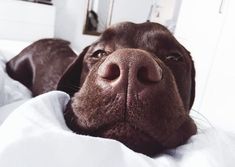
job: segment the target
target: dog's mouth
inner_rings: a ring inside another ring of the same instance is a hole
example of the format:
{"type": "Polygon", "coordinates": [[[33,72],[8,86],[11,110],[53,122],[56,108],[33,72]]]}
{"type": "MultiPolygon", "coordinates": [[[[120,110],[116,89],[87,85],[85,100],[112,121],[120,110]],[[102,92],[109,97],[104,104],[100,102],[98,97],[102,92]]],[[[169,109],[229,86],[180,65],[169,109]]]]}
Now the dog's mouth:
{"type": "Polygon", "coordinates": [[[126,122],[122,121],[124,122],[118,122],[111,124],[102,126],[90,133],[94,136],[98,136],[106,138],[115,139],[124,143],[129,143],[128,140],[132,140],[130,141],[136,140],[136,136],[138,136],[137,140],[143,140],[141,141],[148,140],[154,140],[154,138],[142,129],[130,124],[131,123],[126,122]]]}
{"type": "Polygon", "coordinates": [[[154,137],[149,134],[144,130],[135,126],[130,123],[125,121],[122,122],[118,122],[101,126],[97,129],[89,132],[89,135],[96,137],[100,137],[117,140],[136,152],[140,152],[151,156],[161,152],[167,148],[154,139],[154,137]]]}
{"type": "MultiPolygon", "coordinates": [[[[144,126],[140,126],[139,124],[134,121],[130,120],[120,119],[114,120],[110,122],[105,122],[105,115],[104,119],[100,120],[99,125],[94,128],[90,128],[79,125],[79,121],[74,114],[74,113],[71,109],[68,114],[65,115],[66,123],[71,129],[77,133],[97,137],[107,138],[116,140],[122,143],[132,150],[151,156],[161,153],[167,149],[174,148],[185,143],[192,135],[196,133],[196,127],[192,119],[188,116],[182,119],[181,123],[173,128],[175,129],[165,128],[165,132],[163,129],[159,129],[154,126],[153,125],[153,129],[144,126]],[[70,122],[72,118],[73,122],[70,122]]],[[[147,120],[143,119],[142,121],[146,123],[147,120]]]]}
{"type": "MultiPolygon", "coordinates": [[[[90,99],[89,104],[84,98],[80,97],[78,102],[73,104],[69,103],[64,114],[67,125],[71,129],[76,133],[81,134],[112,139],[119,141],[134,151],[142,153],[151,156],[161,153],[167,149],[174,148],[185,143],[190,137],[196,133],[196,127],[189,115],[182,111],[181,107],[174,106],[174,112],[168,113],[167,114],[168,108],[165,107],[165,110],[161,110],[162,105],[151,103],[149,103],[137,100],[130,100],[130,105],[126,108],[125,101],[122,97],[108,96],[108,98],[104,97],[98,102],[92,99],[90,99]],[[95,103],[97,107],[95,111],[89,108],[91,103],[95,103]],[[106,102],[106,99],[108,102],[112,101],[112,103],[107,103],[109,106],[105,106],[102,102],[106,102]],[[77,106],[76,111],[74,105],[84,103],[84,104],[77,106]],[[155,110],[152,109],[153,106],[155,110]]],[[[93,96],[89,96],[89,98],[93,98],[93,96]]]]}

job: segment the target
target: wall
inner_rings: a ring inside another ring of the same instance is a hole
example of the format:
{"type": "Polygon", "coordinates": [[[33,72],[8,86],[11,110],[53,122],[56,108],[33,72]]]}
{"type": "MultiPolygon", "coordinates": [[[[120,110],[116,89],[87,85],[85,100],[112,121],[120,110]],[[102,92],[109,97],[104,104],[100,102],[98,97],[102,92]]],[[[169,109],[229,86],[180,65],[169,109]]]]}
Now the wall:
{"type": "Polygon", "coordinates": [[[6,0],[0,2],[0,39],[9,40],[15,40],[31,42],[43,38],[50,38],[54,36],[54,25],[55,11],[55,7],[53,6],[39,4],[22,1],[6,0]]]}
{"type": "Polygon", "coordinates": [[[146,1],[140,0],[114,0],[113,11],[111,23],[113,24],[122,21],[130,21],[138,23],[145,22],[148,18],[150,7],[153,1],[151,0],[144,0],[146,1]]]}
{"type": "MultiPolygon", "coordinates": [[[[98,38],[97,36],[86,35],[82,34],[84,25],[87,6],[87,0],[54,0],[53,2],[56,6],[56,10],[55,33],[55,37],[62,38],[71,41],[73,48],[80,52],[84,47],[90,44],[98,38]]],[[[130,21],[138,23],[145,22],[148,18],[149,13],[152,2],[159,1],[161,0],[148,0],[142,1],[144,0],[114,0],[113,11],[111,20],[111,24],[113,24],[124,21],[130,21]]],[[[171,4],[170,8],[164,7],[164,12],[168,15],[173,12],[167,12],[167,10],[173,10],[177,11],[178,9],[173,8],[171,4]]],[[[161,1],[161,5],[166,4],[166,7],[171,2],[175,2],[172,0],[168,0],[165,4],[165,1],[161,1]]],[[[178,0],[176,2],[180,1],[182,0],[178,0]]],[[[178,8],[180,6],[175,6],[178,8]]]]}
{"type": "MultiPolygon", "coordinates": [[[[234,44],[235,32],[234,34],[235,24],[234,20],[235,12],[235,0],[229,0],[224,1],[218,0],[206,0],[208,1],[200,0],[196,1],[192,0],[185,0],[182,4],[178,22],[176,29],[176,37],[191,53],[194,60],[196,71],[196,98],[193,107],[193,109],[201,113],[207,120],[203,119],[206,123],[210,122],[214,126],[230,131],[235,131],[235,109],[234,105],[235,93],[235,77],[234,73],[235,69],[234,62],[235,61],[234,54],[234,44]]],[[[197,116],[195,120],[198,121],[197,116]]]]}
{"type": "Polygon", "coordinates": [[[202,111],[206,117],[210,119],[211,123],[224,129],[235,132],[235,104],[234,106],[235,98],[235,68],[234,64],[235,60],[234,51],[234,46],[235,32],[234,34],[235,24],[234,20],[235,12],[235,0],[226,0],[221,14],[225,14],[225,17],[221,31],[219,41],[217,45],[215,58],[214,59],[208,80],[207,86],[205,92],[202,103],[202,111]]]}
{"type": "Polygon", "coordinates": [[[55,32],[55,37],[60,38],[62,38],[70,41],[72,45],[73,48],[79,52],[86,46],[90,44],[96,40],[98,36],[85,35],[81,32],[83,32],[83,27],[85,22],[85,18],[87,6],[86,0],[54,0],[53,3],[55,4],[56,8],[55,32]]]}
{"type": "Polygon", "coordinates": [[[178,18],[179,12],[181,5],[182,0],[154,0],[153,11],[152,10],[152,15],[150,19],[151,21],[156,22],[157,22],[164,25],[168,27],[168,29],[172,32],[174,32],[176,25],[176,24],[178,18]]]}
{"type": "MultiPolygon", "coordinates": [[[[82,34],[84,25],[87,6],[87,0],[68,0],[64,1],[60,0],[54,0],[53,3],[55,4],[56,8],[55,34],[55,37],[62,38],[68,40],[72,43],[72,47],[76,49],[79,53],[83,48],[91,43],[97,39],[97,36],[87,35],[82,34]]],[[[146,21],[152,0],[148,0],[144,2],[144,4],[142,0],[115,0],[114,2],[112,15],[111,24],[114,24],[118,22],[125,21],[142,22],[146,21]],[[131,15],[130,12],[130,6],[131,8],[131,15]]]]}
{"type": "Polygon", "coordinates": [[[176,29],[175,34],[178,40],[190,51],[195,64],[196,72],[196,98],[193,107],[194,110],[200,111],[203,97],[205,91],[209,73],[211,67],[211,63],[213,60],[216,53],[216,48],[221,30],[223,19],[223,15],[219,14],[219,6],[222,0],[208,0],[204,2],[204,0],[200,0],[196,1],[192,0],[188,0],[182,2],[181,10],[179,16],[178,23],[176,29]],[[200,7],[200,12],[197,11],[200,7]],[[200,5],[203,3],[205,5],[200,5]],[[210,6],[210,8],[207,7],[210,6]]]}
{"type": "Polygon", "coordinates": [[[108,19],[109,11],[110,3],[109,5],[110,0],[104,0],[100,1],[98,8],[98,13],[97,11],[99,18],[98,17],[100,24],[98,26],[98,32],[101,32],[106,28],[108,19]]]}

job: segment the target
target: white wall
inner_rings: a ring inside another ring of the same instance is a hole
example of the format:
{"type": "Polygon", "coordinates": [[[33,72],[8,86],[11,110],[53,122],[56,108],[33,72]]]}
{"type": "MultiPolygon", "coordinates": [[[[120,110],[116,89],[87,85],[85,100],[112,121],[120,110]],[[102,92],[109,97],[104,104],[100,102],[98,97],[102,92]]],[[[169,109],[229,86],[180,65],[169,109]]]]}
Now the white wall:
{"type": "Polygon", "coordinates": [[[151,0],[114,0],[113,11],[111,23],[113,24],[118,22],[125,21],[130,21],[138,23],[145,22],[148,18],[150,7],[153,1],[151,0]]]}
{"type": "Polygon", "coordinates": [[[9,40],[15,40],[31,42],[37,40],[41,38],[50,38],[54,36],[54,26],[55,10],[54,6],[32,3],[23,1],[7,0],[1,0],[0,3],[0,39],[9,40]]]}
{"type": "Polygon", "coordinates": [[[86,46],[90,44],[97,39],[97,36],[86,35],[82,34],[85,21],[85,18],[87,6],[86,0],[54,0],[53,3],[55,4],[56,8],[55,32],[55,37],[60,38],[62,38],[68,40],[72,43],[72,47],[78,51],[79,52],[86,46]]]}
{"type": "Polygon", "coordinates": [[[221,30],[220,37],[218,44],[217,43],[216,53],[208,79],[207,87],[206,88],[202,103],[202,111],[206,117],[208,117],[213,124],[218,126],[229,131],[235,131],[235,65],[234,67],[235,57],[234,53],[235,25],[234,19],[235,13],[235,0],[227,0],[223,8],[222,13],[226,16],[223,22],[223,26],[221,30]]]}
{"type": "MultiPolygon", "coordinates": [[[[55,33],[55,37],[62,38],[68,40],[72,43],[72,47],[79,51],[80,51],[86,46],[90,44],[97,39],[97,36],[87,35],[82,34],[85,21],[86,12],[87,6],[87,0],[55,0],[53,1],[56,6],[56,10],[55,33]]],[[[112,16],[111,20],[111,24],[113,24],[124,21],[130,21],[138,23],[145,22],[148,18],[149,13],[151,5],[155,1],[151,0],[114,0],[112,16]]],[[[174,0],[168,0],[166,5],[171,2],[174,2],[174,0]]],[[[164,13],[167,13],[167,7],[164,7],[164,13]]],[[[170,6],[170,10],[173,10],[172,6],[170,6]]],[[[160,4],[164,4],[163,0],[160,4]]],[[[182,0],[176,0],[177,2],[182,0]]],[[[176,8],[180,7],[176,5],[176,8]]],[[[174,10],[178,10],[174,8],[174,10]]]]}
{"type": "Polygon", "coordinates": [[[182,0],[155,0],[155,2],[153,8],[152,15],[150,20],[154,22],[157,22],[166,26],[172,32],[174,32],[176,25],[176,24],[178,17],[179,12],[182,0]]]}
{"type": "MultiPolygon", "coordinates": [[[[62,38],[68,40],[72,43],[72,47],[74,48],[79,52],[86,46],[90,44],[95,41],[99,37],[90,35],[83,35],[83,28],[85,21],[86,12],[87,6],[87,0],[55,0],[53,1],[56,6],[56,10],[55,33],[55,37],[62,38]]],[[[148,0],[144,1],[140,0],[115,0],[114,2],[112,15],[111,24],[114,24],[123,21],[131,21],[139,23],[146,21],[152,0],[148,0]]]]}
{"type": "Polygon", "coordinates": [[[211,64],[213,60],[216,53],[216,46],[219,39],[219,35],[221,30],[222,24],[223,16],[218,13],[219,9],[220,1],[222,0],[200,0],[196,1],[192,0],[185,0],[182,4],[177,26],[175,34],[178,40],[190,51],[192,56],[195,63],[196,73],[196,97],[193,108],[198,111],[200,110],[208,78],[209,72],[211,68],[211,64]]]}
{"type": "Polygon", "coordinates": [[[101,0],[98,7],[98,12],[97,12],[99,17],[98,18],[99,22],[98,27],[98,32],[103,32],[106,27],[108,23],[107,20],[108,22],[109,16],[108,18],[110,3],[109,5],[110,0],[101,0]]]}
{"type": "Polygon", "coordinates": [[[235,12],[235,0],[229,0],[224,1],[218,0],[200,0],[196,1],[192,0],[183,1],[177,27],[176,28],[176,36],[186,48],[190,51],[195,63],[196,71],[196,97],[193,109],[199,112],[206,117],[213,126],[217,126],[223,129],[231,131],[235,131],[235,108],[234,104],[235,100],[235,74],[234,76],[235,68],[234,64],[235,58],[234,54],[235,24],[234,20],[235,12]],[[223,7],[221,10],[221,3],[224,2],[223,7]]]}

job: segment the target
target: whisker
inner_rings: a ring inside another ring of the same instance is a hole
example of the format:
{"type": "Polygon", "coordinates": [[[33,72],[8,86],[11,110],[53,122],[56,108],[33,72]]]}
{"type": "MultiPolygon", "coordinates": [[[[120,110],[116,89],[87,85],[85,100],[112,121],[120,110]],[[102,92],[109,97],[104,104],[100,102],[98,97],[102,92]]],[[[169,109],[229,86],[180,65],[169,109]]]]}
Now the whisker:
{"type": "Polygon", "coordinates": [[[65,87],[70,87],[78,89],[82,88],[81,87],[73,84],[72,83],[68,83],[65,85],[62,86],[65,87]]]}
{"type": "Polygon", "coordinates": [[[191,116],[194,120],[195,121],[200,121],[206,123],[208,123],[205,119],[199,118],[195,116],[191,115],[191,116]]]}
{"type": "Polygon", "coordinates": [[[204,123],[210,124],[208,125],[213,128],[214,128],[213,124],[201,113],[198,111],[194,109],[190,109],[193,111],[197,114],[203,118],[201,119],[195,116],[191,115],[191,116],[196,122],[200,123],[200,121],[204,123]]]}
{"type": "Polygon", "coordinates": [[[65,84],[67,85],[63,85],[63,88],[67,89],[66,92],[70,94],[70,93],[74,93],[81,89],[81,87],[76,85],[70,84],[65,84]]]}

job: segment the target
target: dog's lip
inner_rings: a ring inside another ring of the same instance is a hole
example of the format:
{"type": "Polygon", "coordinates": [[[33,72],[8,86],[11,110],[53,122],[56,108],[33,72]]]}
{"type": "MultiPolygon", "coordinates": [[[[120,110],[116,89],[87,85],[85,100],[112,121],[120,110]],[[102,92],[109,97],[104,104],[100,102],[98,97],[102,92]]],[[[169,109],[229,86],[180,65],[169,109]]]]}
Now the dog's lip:
{"type": "MultiPolygon", "coordinates": [[[[172,136],[172,134],[167,135],[161,138],[155,136],[151,133],[146,130],[147,129],[141,128],[135,125],[129,121],[124,119],[120,119],[110,122],[101,124],[98,126],[90,128],[84,128],[80,126],[79,131],[80,134],[88,134],[92,136],[99,137],[101,137],[98,135],[109,130],[111,130],[117,126],[121,124],[125,124],[129,126],[132,129],[142,134],[142,135],[147,137],[152,140],[163,144],[164,146],[166,142],[167,143],[168,138],[171,138],[172,136]]],[[[189,118],[186,118],[185,121],[181,122],[183,123],[178,125],[180,126],[174,127],[176,128],[172,130],[172,133],[177,133],[177,132],[181,127],[189,118]]]]}
{"type": "Polygon", "coordinates": [[[111,123],[105,124],[104,124],[95,129],[90,132],[90,133],[92,136],[96,136],[98,137],[100,133],[113,129],[113,128],[118,126],[119,125],[124,124],[128,126],[132,129],[138,132],[147,137],[151,140],[156,140],[153,136],[143,129],[140,128],[134,125],[127,121],[116,121],[111,123]]]}
{"type": "Polygon", "coordinates": [[[116,140],[120,142],[137,152],[143,153],[140,147],[144,148],[145,149],[150,149],[152,153],[146,152],[147,155],[148,153],[151,157],[152,156],[156,155],[156,151],[160,153],[167,149],[164,145],[149,134],[144,130],[137,127],[125,121],[121,121],[123,122],[118,122],[111,124],[106,125],[101,127],[97,129],[91,134],[88,134],[94,137],[100,137],[107,138],[112,140],[116,140]],[[115,133],[115,130],[121,130],[120,133],[115,133]],[[130,130],[131,128],[131,132],[127,133],[126,132],[125,130],[130,130]],[[114,132],[111,131],[114,130],[114,132]]]}

